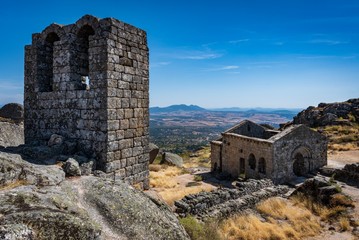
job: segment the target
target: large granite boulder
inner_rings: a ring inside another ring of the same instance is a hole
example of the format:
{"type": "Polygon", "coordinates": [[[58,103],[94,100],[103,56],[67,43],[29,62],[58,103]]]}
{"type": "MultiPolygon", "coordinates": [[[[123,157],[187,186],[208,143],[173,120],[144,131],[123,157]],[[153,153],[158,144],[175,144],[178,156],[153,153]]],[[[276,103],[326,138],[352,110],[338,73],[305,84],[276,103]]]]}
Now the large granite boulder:
{"type": "Polygon", "coordinates": [[[121,181],[91,176],[86,176],[65,179],[64,173],[59,166],[44,166],[32,164],[25,161],[18,155],[0,152],[0,239],[18,240],[25,239],[35,239],[39,240],[48,239],[60,240],[73,239],[95,240],[120,239],[131,239],[166,240],[189,239],[188,235],[180,224],[177,218],[166,205],[121,181]]]}
{"type": "Polygon", "coordinates": [[[24,144],[24,127],[22,123],[18,124],[13,123],[9,122],[4,122],[0,121],[0,146],[6,147],[13,146],[17,146],[23,144],[24,144]]]}
{"type": "Polygon", "coordinates": [[[149,143],[149,163],[152,164],[156,158],[159,152],[159,147],[156,145],[152,143],[149,143]]]}
{"type": "Polygon", "coordinates": [[[31,184],[41,186],[50,186],[56,185],[62,182],[65,178],[65,174],[59,166],[53,165],[35,165],[23,160],[20,155],[0,152],[0,187],[13,183],[21,181],[25,182],[27,184],[31,184]]]}
{"type": "Polygon", "coordinates": [[[22,105],[17,103],[11,103],[4,105],[0,110],[0,117],[14,120],[15,121],[22,121],[24,118],[24,109],[22,105]]]}
{"type": "Polygon", "coordinates": [[[174,165],[178,167],[182,167],[183,165],[183,159],[179,155],[167,152],[164,152],[162,155],[162,159],[160,163],[161,164],[162,164],[166,163],[170,165],[174,165]]]}

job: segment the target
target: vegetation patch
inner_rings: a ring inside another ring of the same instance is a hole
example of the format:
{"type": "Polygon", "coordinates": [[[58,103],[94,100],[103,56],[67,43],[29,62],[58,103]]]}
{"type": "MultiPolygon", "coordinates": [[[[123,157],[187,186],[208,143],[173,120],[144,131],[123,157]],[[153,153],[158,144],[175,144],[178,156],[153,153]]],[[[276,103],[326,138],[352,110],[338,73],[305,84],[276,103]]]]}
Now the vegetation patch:
{"type": "Polygon", "coordinates": [[[180,218],[180,223],[182,224],[186,231],[188,233],[192,240],[220,240],[222,239],[219,234],[218,230],[217,232],[218,225],[219,224],[215,222],[211,222],[201,223],[191,216],[188,216],[184,218],[180,218]]]}

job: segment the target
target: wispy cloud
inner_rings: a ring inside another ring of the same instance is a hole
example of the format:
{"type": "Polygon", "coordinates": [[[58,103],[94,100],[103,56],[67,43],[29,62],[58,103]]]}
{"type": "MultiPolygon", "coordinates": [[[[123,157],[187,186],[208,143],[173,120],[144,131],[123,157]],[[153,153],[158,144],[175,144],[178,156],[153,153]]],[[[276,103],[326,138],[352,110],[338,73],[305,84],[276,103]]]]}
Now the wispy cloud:
{"type": "Polygon", "coordinates": [[[223,54],[215,53],[198,52],[200,51],[196,52],[190,52],[177,55],[175,58],[181,59],[198,60],[214,59],[219,58],[223,56],[223,54]]]}
{"type": "Polygon", "coordinates": [[[15,83],[11,81],[7,80],[0,80],[1,88],[4,89],[10,90],[8,89],[14,90],[23,89],[23,82],[15,82],[15,83]]]}
{"type": "Polygon", "coordinates": [[[350,43],[348,41],[344,41],[328,39],[315,39],[307,41],[307,43],[312,44],[318,44],[333,45],[346,44],[350,43]]]}
{"type": "Polygon", "coordinates": [[[230,44],[236,44],[244,42],[247,42],[251,39],[245,38],[247,39],[243,39],[233,40],[229,41],[230,44]]]}
{"type": "Polygon", "coordinates": [[[168,61],[164,61],[162,62],[155,62],[150,64],[151,67],[157,67],[166,66],[172,63],[168,61]]]}
{"type": "Polygon", "coordinates": [[[318,59],[342,59],[346,60],[355,59],[358,57],[355,55],[342,56],[332,55],[318,55],[306,56],[302,55],[304,56],[299,56],[296,58],[301,59],[315,60],[318,59]]]}
{"type": "Polygon", "coordinates": [[[232,65],[229,65],[220,67],[206,69],[203,71],[219,71],[232,70],[240,68],[238,67],[240,66],[232,65]]]}

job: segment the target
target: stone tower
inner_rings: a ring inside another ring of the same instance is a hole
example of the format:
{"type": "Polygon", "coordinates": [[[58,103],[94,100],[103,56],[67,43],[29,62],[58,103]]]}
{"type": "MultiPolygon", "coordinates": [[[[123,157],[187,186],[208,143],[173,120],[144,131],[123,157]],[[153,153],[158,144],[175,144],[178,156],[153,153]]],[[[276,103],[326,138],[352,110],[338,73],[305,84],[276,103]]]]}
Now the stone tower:
{"type": "Polygon", "coordinates": [[[32,34],[32,44],[25,47],[25,96],[24,100],[25,114],[25,143],[45,143],[52,134],[58,134],[71,141],[76,141],[78,149],[95,157],[97,168],[107,173],[113,173],[132,184],[143,184],[143,188],[148,188],[148,176],[149,108],[149,54],[147,44],[146,32],[142,30],[112,18],[99,19],[90,15],[86,15],[73,24],[67,25],[51,24],[40,33],[32,34]]]}

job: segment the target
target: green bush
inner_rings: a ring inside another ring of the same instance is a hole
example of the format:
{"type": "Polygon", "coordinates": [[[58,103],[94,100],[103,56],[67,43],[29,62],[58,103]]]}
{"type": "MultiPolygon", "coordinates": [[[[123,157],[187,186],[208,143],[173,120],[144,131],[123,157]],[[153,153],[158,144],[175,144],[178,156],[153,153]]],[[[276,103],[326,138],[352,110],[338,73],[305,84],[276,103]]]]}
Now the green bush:
{"type": "Polygon", "coordinates": [[[184,218],[180,218],[180,222],[187,232],[192,240],[219,240],[221,239],[219,234],[217,230],[218,226],[219,225],[215,222],[202,223],[198,221],[192,216],[188,216],[184,218]]]}
{"type": "Polygon", "coordinates": [[[203,179],[201,175],[194,175],[194,181],[198,181],[197,182],[204,180],[203,179]]]}

